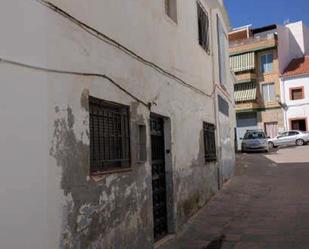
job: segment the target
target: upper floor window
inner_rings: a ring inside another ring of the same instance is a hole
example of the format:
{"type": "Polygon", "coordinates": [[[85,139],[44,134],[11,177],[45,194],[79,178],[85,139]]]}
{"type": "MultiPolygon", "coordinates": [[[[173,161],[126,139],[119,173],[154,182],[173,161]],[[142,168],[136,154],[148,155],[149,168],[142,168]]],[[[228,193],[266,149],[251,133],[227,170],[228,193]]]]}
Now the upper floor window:
{"type": "Polygon", "coordinates": [[[165,2],[165,11],[166,15],[170,17],[176,24],[177,22],[177,0],[164,0],[165,2]]]}
{"type": "Polygon", "coordinates": [[[273,83],[269,83],[267,84],[263,84],[262,87],[262,94],[264,102],[268,102],[275,101],[276,97],[275,90],[275,84],[273,83]]]}
{"type": "Polygon", "coordinates": [[[130,167],[130,148],[129,125],[129,107],[117,104],[116,104],[99,99],[91,97],[89,98],[90,130],[90,170],[92,174],[102,173],[110,171],[126,169],[130,167]]]}
{"type": "Polygon", "coordinates": [[[299,87],[295,88],[291,88],[290,91],[290,100],[299,100],[304,98],[304,88],[302,87],[299,87]]]}
{"type": "Polygon", "coordinates": [[[198,26],[199,43],[205,51],[209,52],[209,18],[207,13],[203,6],[202,7],[201,3],[197,2],[198,26]]]}
{"type": "Polygon", "coordinates": [[[273,71],[273,54],[271,53],[267,53],[269,54],[265,54],[261,55],[260,60],[260,72],[263,73],[268,73],[273,71]]]}

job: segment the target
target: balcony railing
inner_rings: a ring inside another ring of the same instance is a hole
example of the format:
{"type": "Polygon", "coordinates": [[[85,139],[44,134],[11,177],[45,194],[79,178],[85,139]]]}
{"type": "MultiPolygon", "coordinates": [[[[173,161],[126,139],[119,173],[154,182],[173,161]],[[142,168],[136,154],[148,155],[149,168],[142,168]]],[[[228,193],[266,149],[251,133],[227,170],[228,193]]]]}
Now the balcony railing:
{"type": "Polygon", "coordinates": [[[238,47],[240,46],[252,44],[264,41],[272,40],[276,40],[277,35],[274,33],[267,33],[265,34],[257,34],[253,37],[248,38],[246,39],[233,41],[229,42],[229,47],[232,48],[238,47]]]}

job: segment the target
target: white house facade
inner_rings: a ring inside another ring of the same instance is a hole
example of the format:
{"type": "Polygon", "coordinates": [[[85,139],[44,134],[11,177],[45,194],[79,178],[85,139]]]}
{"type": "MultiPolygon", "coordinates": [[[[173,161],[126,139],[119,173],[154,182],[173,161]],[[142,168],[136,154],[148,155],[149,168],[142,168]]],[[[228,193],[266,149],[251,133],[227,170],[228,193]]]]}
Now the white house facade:
{"type": "Polygon", "coordinates": [[[233,79],[228,66],[227,35],[230,23],[222,0],[131,0],[127,1],[121,0],[2,0],[0,10],[0,29],[1,33],[0,52],[0,114],[1,118],[0,149],[1,166],[0,171],[0,248],[7,249],[115,249],[152,249],[157,241],[179,231],[192,215],[208,201],[233,174],[235,160],[234,135],[235,120],[233,94],[233,79]]]}
{"type": "Polygon", "coordinates": [[[309,131],[309,71],[309,57],[304,57],[302,58],[294,59],[285,70],[284,74],[281,77],[281,81],[282,101],[285,111],[284,115],[285,121],[285,130],[296,130],[309,131]]]}

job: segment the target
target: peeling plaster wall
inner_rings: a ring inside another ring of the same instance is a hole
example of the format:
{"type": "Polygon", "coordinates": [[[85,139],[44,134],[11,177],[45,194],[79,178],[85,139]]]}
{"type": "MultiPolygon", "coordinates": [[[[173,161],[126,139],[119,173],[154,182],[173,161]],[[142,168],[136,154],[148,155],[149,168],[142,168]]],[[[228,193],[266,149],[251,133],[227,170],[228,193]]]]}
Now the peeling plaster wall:
{"type": "MultiPolygon", "coordinates": [[[[136,101],[105,79],[46,72],[0,63],[0,79],[2,88],[0,94],[0,112],[3,128],[0,134],[0,142],[2,165],[0,175],[1,192],[0,227],[0,248],[51,249],[59,248],[68,249],[153,248],[152,197],[149,128],[149,109],[136,101]],[[96,183],[89,175],[89,124],[88,95],[130,106],[131,128],[132,171],[126,173],[107,175],[96,183]],[[137,124],[143,122],[147,127],[147,163],[137,163],[136,152],[137,124]]],[[[2,35],[0,47],[0,57],[48,68],[82,72],[106,74],[143,101],[153,103],[151,111],[169,118],[170,141],[166,141],[171,150],[167,163],[172,182],[169,187],[171,191],[171,206],[175,220],[173,231],[178,231],[182,226],[218,189],[218,164],[205,164],[202,128],[202,121],[216,123],[214,99],[198,94],[105,43],[95,38],[67,20],[33,0],[5,0],[0,11],[0,28],[2,35]]],[[[196,29],[196,7],[195,1],[179,1],[178,25],[173,24],[164,14],[163,3],[137,0],[124,2],[119,0],[85,2],[81,0],[52,1],[78,18],[106,33],[125,45],[210,94],[218,76],[212,77],[212,56],[204,52],[198,44],[196,29]],[[123,17],[114,19],[116,10],[121,11],[116,15],[123,17]],[[136,35],[131,35],[132,29],[136,35]]],[[[217,55],[217,45],[213,43],[213,56],[217,55]]],[[[214,21],[217,12],[209,12],[214,21]]],[[[215,22],[212,36],[215,36],[215,22]]]]}

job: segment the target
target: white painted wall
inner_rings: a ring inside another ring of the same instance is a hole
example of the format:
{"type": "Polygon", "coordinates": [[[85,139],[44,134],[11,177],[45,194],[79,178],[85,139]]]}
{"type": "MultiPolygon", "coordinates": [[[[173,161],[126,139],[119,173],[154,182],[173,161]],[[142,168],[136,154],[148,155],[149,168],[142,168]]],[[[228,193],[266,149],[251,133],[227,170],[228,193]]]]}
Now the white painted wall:
{"type": "MultiPolygon", "coordinates": [[[[86,88],[92,96],[132,106],[133,99],[106,80],[94,77],[84,77],[51,73],[0,63],[0,112],[1,118],[0,149],[1,166],[0,171],[0,248],[11,249],[52,249],[59,248],[61,234],[66,222],[66,213],[70,209],[71,197],[63,192],[61,185],[62,169],[49,154],[54,134],[54,120],[58,118],[66,118],[66,107],[71,107],[75,118],[74,132],[77,138],[85,144],[90,144],[82,134],[88,131],[87,115],[80,105],[80,97],[86,88]],[[56,106],[60,108],[60,113],[55,112],[56,106]]],[[[3,0],[0,10],[0,29],[1,33],[0,58],[48,68],[72,71],[106,74],[136,96],[146,102],[155,102],[152,111],[170,118],[172,129],[172,142],[173,168],[181,175],[190,175],[192,162],[197,159],[200,146],[200,133],[203,121],[216,123],[214,102],[216,98],[211,98],[201,95],[146,66],[114,47],[95,38],[71,22],[34,0],[3,0]]],[[[205,5],[212,19],[212,52],[209,56],[198,44],[197,29],[196,5],[194,0],[179,0],[177,25],[164,15],[163,1],[151,1],[95,0],[90,2],[81,0],[51,0],[77,18],[111,37],[139,54],[209,94],[213,92],[214,83],[219,81],[217,66],[213,66],[213,61],[217,64],[216,25],[214,21],[218,10],[212,11],[205,5]]],[[[121,225],[108,233],[100,242],[112,242],[118,232],[125,231],[126,221],[122,221],[121,225]]],[[[214,166],[206,167],[202,166],[201,171],[213,181],[214,166]]],[[[150,111],[145,107],[139,106],[138,113],[147,120],[150,111]]],[[[233,96],[233,82],[229,73],[228,95],[233,96]]],[[[229,125],[233,139],[232,128],[235,118],[231,117],[229,125]]],[[[145,165],[145,171],[150,175],[150,166],[148,161],[145,165]]],[[[183,193],[176,191],[175,199],[180,200],[183,193]]],[[[133,192],[136,186],[133,181],[129,190],[133,192]]],[[[105,181],[112,181],[114,176],[107,176],[105,181]]],[[[232,102],[230,108],[231,116],[234,111],[232,102]]],[[[220,14],[225,21],[225,12],[220,14]]],[[[230,141],[231,152],[234,140],[230,141]]],[[[205,185],[210,184],[201,178],[205,185]]]]}
{"type": "Polygon", "coordinates": [[[289,119],[298,118],[308,118],[309,116],[309,75],[304,75],[306,76],[297,76],[291,77],[281,78],[281,82],[282,88],[281,88],[283,100],[282,100],[288,107],[285,114],[285,127],[286,129],[290,129],[289,124],[289,119]],[[301,100],[290,100],[290,88],[294,88],[296,87],[304,87],[304,94],[305,98],[301,100]]]}
{"type": "Polygon", "coordinates": [[[278,37],[279,43],[278,47],[279,55],[279,63],[280,73],[283,73],[285,69],[291,61],[293,59],[302,57],[309,54],[309,31],[305,24],[301,21],[293,23],[291,23],[284,26],[278,26],[278,37]]]}

